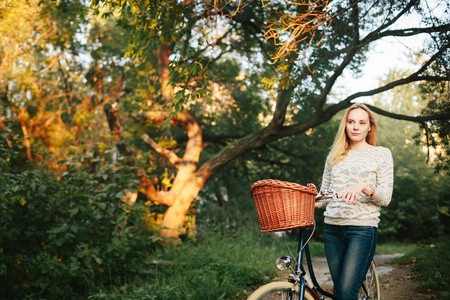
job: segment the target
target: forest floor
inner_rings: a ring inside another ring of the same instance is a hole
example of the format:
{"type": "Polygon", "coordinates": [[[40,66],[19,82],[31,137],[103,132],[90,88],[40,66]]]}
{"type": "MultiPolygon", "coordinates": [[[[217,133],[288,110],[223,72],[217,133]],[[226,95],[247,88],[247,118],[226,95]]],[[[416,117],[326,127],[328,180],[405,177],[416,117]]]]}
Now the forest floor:
{"type": "MultiPolygon", "coordinates": [[[[401,256],[401,254],[396,254],[392,255],[376,255],[375,260],[377,267],[377,271],[381,287],[381,300],[394,300],[398,299],[413,300],[431,299],[431,296],[418,291],[417,286],[417,280],[412,271],[410,265],[402,265],[392,264],[392,260],[397,257],[401,256]]],[[[325,258],[319,257],[313,259],[313,263],[316,276],[319,283],[325,290],[330,291],[332,288],[332,283],[325,258]]]]}

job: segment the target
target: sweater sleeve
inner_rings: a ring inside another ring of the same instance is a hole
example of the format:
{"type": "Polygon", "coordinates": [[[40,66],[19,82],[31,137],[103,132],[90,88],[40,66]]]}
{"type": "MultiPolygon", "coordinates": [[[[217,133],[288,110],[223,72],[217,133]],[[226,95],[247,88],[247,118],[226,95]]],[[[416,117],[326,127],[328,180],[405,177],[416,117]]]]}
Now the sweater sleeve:
{"type": "Polygon", "coordinates": [[[387,206],[391,201],[393,191],[394,177],[393,160],[392,155],[390,150],[384,147],[384,150],[378,158],[377,165],[377,177],[376,188],[378,192],[378,197],[373,201],[377,204],[381,206],[387,206]]]}
{"type": "MultiPolygon", "coordinates": [[[[331,181],[331,168],[328,163],[328,157],[326,161],[322,178],[321,186],[320,190],[325,189],[330,189],[331,181]]],[[[318,207],[324,207],[328,204],[325,202],[321,202],[318,207]]]]}
{"type": "Polygon", "coordinates": [[[321,189],[329,189],[331,184],[331,168],[328,163],[328,156],[326,161],[322,178],[321,187],[321,189]]]}

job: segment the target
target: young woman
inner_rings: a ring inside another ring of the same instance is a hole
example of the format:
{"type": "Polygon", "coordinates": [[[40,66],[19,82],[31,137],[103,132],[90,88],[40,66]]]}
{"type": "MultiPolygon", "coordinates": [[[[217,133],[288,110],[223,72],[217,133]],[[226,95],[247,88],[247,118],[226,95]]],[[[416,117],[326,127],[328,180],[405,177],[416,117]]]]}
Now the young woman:
{"type": "Polygon", "coordinates": [[[354,104],[347,111],[341,123],[325,165],[321,188],[335,191],[342,195],[343,202],[332,202],[327,205],[324,215],[324,243],[327,260],[334,286],[334,292],[339,300],[358,299],[357,295],[374,255],[377,241],[377,230],[381,206],[386,206],[390,203],[393,189],[393,161],[391,153],[387,148],[375,146],[375,141],[377,137],[377,127],[371,111],[364,105],[354,104]]]}

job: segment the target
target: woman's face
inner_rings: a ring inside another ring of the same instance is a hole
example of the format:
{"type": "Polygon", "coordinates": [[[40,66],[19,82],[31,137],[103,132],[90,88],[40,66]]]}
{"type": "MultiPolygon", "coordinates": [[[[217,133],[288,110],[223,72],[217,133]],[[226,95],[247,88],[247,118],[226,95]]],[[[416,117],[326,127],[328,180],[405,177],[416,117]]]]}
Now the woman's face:
{"type": "Polygon", "coordinates": [[[365,142],[366,137],[371,128],[369,117],[368,113],[364,110],[360,108],[357,108],[350,111],[348,115],[346,126],[346,133],[352,144],[363,142],[365,142]]]}

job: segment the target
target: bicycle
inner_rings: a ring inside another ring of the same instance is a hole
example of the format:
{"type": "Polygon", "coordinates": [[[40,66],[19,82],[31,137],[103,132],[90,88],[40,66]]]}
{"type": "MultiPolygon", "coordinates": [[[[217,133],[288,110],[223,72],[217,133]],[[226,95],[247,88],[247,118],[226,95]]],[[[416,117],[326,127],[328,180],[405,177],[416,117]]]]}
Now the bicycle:
{"type": "MultiPolygon", "coordinates": [[[[326,298],[337,299],[334,295],[322,289],[315,276],[311,257],[308,245],[309,240],[313,235],[315,227],[315,222],[313,221],[314,228],[309,238],[307,238],[306,231],[311,226],[305,226],[299,227],[299,239],[296,260],[292,266],[293,259],[288,256],[283,256],[277,259],[276,263],[278,268],[283,271],[288,269],[292,272],[280,281],[274,281],[260,287],[249,296],[248,300],[273,300],[278,299],[301,300],[322,300],[326,298]],[[303,265],[303,258],[305,257],[308,268],[308,274],[303,265]]],[[[375,261],[372,261],[365,279],[361,287],[357,299],[366,300],[370,299],[375,300],[380,300],[380,288],[375,261]]],[[[323,202],[342,201],[338,194],[328,190],[322,190],[313,200],[314,204],[317,200],[323,202]]],[[[287,183],[275,180],[264,180],[277,185],[293,185],[292,183],[287,183]]],[[[263,229],[264,224],[262,219],[261,212],[258,212],[261,228],[263,229]]],[[[264,192],[273,198],[273,194],[278,192],[264,192]]],[[[315,191],[314,185],[308,183],[308,188],[313,187],[315,191]]],[[[295,189],[299,189],[298,185],[294,184],[295,189]]],[[[264,231],[276,231],[278,230],[261,230],[264,231]]],[[[256,205],[256,196],[253,195],[256,205]]],[[[289,190],[289,196],[293,196],[289,190]]],[[[287,198],[285,195],[280,198],[287,198]]],[[[259,181],[255,184],[264,182],[259,181]]]]}

